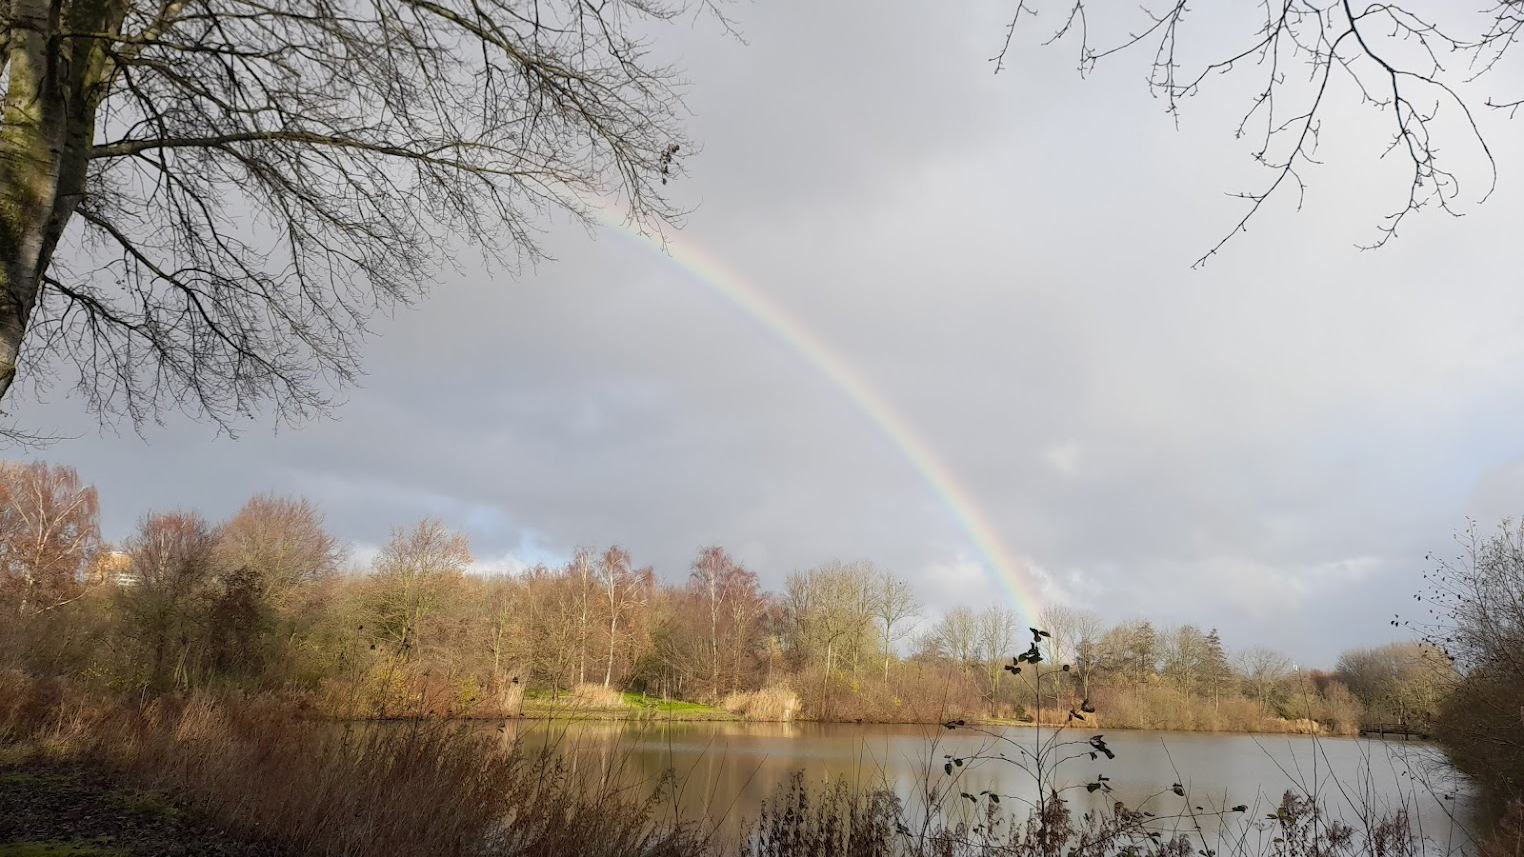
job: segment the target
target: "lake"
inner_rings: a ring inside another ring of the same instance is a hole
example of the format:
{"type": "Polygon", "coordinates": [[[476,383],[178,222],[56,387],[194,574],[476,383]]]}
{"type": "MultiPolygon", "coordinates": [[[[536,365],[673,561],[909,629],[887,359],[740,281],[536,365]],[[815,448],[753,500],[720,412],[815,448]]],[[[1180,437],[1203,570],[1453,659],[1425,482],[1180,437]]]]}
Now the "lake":
{"type": "MultiPolygon", "coordinates": [[[[656,786],[664,771],[673,770],[677,780],[662,800],[684,818],[703,819],[727,836],[737,835],[777,787],[798,770],[814,782],[840,777],[861,786],[888,785],[914,808],[920,783],[933,782],[956,795],[991,790],[1002,796],[1002,805],[1019,808],[1037,795],[1033,776],[995,755],[1017,758],[1040,737],[1030,726],[948,730],[938,726],[908,725],[509,721],[508,734],[536,747],[556,744],[579,775],[656,786]],[[947,775],[948,757],[966,760],[947,775]]],[[[1363,806],[1384,814],[1403,809],[1437,854],[1463,849],[1474,806],[1466,787],[1434,745],[1416,741],[1294,736],[1132,731],[1107,732],[1103,739],[1116,758],[1090,758],[1089,731],[1061,732],[1048,759],[1066,758],[1053,779],[1076,810],[1098,808],[1113,800],[1166,817],[1185,812],[1195,817],[1184,822],[1216,835],[1225,820],[1231,830],[1241,830],[1246,819],[1263,820],[1288,790],[1317,795],[1330,813],[1359,828],[1363,806]],[[1108,778],[1111,794],[1082,788],[1102,775],[1108,778]],[[1217,814],[1244,803],[1250,812],[1217,814]]]]}

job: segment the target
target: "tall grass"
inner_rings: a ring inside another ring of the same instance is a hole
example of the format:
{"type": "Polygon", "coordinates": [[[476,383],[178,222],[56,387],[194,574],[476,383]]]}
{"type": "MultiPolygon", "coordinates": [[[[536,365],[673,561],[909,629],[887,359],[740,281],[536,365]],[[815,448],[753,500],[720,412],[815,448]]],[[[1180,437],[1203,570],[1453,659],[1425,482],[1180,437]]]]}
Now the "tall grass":
{"type": "Polygon", "coordinates": [[[798,694],[791,690],[779,687],[771,687],[753,691],[733,692],[721,699],[719,707],[746,720],[770,722],[789,722],[798,715],[801,706],[798,694]]]}
{"type": "Polygon", "coordinates": [[[530,751],[489,731],[443,720],[353,727],[295,717],[289,706],[263,699],[158,699],[141,706],[115,706],[62,693],[9,675],[0,677],[10,695],[0,733],[15,751],[44,760],[79,762],[105,768],[133,787],[165,790],[189,798],[231,828],[272,835],[306,853],[352,857],[397,857],[417,855],[651,855],[655,857],[704,854],[708,847],[699,827],[666,816],[657,793],[612,779],[597,780],[572,774],[552,749],[530,751]]]}
{"type": "MultiPolygon", "coordinates": [[[[907,808],[888,783],[866,790],[842,782],[812,786],[799,774],[779,788],[738,842],[726,843],[670,813],[666,785],[576,770],[553,750],[532,751],[491,729],[438,720],[352,726],[298,717],[290,705],[265,697],[195,697],[122,704],[72,693],[66,685],[33,681],[18,673],[0,673],[0,743],[41,758],[92,764],[113,772],[128,786],[169,791],[198,803],[228,827],[272,836],[305,853],[350,857],[421,855],[473,857],[638,857],[1242,857],[1411,857],[1429,848],[1402,813],[1366,819],[1355,829],[1324,816],[1316,799],[1289,793],[1276,806],[1192,809],[1193,800],[1180,799],[1178,812],[1156,816],[1112,802],[1078,815],[1063,794],[1039,789],[1027,797],[961,793],[958,774],[977,760],[948,761],[947,777],[930,780],[907,808]]],[[[1482,857],[1520,857],[1524,806],[1518,806],[1482,857]]],[[[1001,764],[1020,757],[1014,744],[984,759],[1001,764]]],[[[1046,733],[1052,750],[1034,752],[1067,754],[1061,732],[1046,733]]]]}
{"type": "Polygon", "coordinates": [[[627,707],[621,690],[594,683],[583,683],[577,685],[567,694],[556,701],[560,705],[572,708],[603,709],[614,709],[627,707]]]}

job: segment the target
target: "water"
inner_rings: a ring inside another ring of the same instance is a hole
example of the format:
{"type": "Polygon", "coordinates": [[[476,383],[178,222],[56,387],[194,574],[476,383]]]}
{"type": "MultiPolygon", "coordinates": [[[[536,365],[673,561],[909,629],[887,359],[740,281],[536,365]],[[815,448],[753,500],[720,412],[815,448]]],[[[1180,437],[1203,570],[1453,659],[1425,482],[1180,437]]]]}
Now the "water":
{"type": "MultiPolygon", "coordinates": [[[[509,723],[509,733],[531,746],[557,745],[580,775],[657,786],[664,771],[673,770],[677,782],[662,792],[675,815],[704,820],[728,837],[739,833],[771,794],[797,770],[815,782],[841,777],[858,786],[889,786],[914,810],[927,782],[952,793],[951,805],[959,805],[958,792],[995,791],[1005,805],[1018,810],[1038,794],[1032,774],[996,756],[1023,758],[1021,748],[1033,749],[1039,733],[1026,727],[950,731],[936,726],[823,724],[532,722],[509,723]],[[949,756],[966,761],[945,774],[949,756]]],[[[1432,842],[1435,853],[1464,849],[1474,802],[1439,750],[1429,743],[1367,739],[1138,731],[1108,733],[1103,737],[1116,759],[1090,759],[1088,740],[1094,732],[1063,732],[1046,761],[1065,760],[1050,779],[1078,813],[1116,801],[1163,816],[1192,815],[1178,824],[1215,836],[1224,823],[1241,832],[1245,819],[1265,819],[1287,790],[1316,795],[1331,814],[1359,828],[1364,816],[1406,810],[1415,829],[1432,842]],[[1110,793],[1082,787],[1107,776],[1110,793]],[[1231,806],[1248,804],[1248,813],[1232,813],[1231,806]],[[1177,783],[1186,796],[1173,793],[1177,783]]]]}

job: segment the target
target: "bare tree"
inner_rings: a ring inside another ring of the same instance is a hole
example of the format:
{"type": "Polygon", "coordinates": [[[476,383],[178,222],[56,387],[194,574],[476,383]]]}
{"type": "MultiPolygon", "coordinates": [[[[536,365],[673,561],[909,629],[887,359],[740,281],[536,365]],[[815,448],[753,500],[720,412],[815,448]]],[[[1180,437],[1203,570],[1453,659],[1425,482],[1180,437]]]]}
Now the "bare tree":
{"type": "Polygon", "coordinates": [[[872,651],[879,600],[878,580],[880,573],[870,561],[858,561],[840,566],[837,573],[836,588],[842,605],[845,609],[845,620],[848,631],[844,640],[851,653],[854,682],[859,677],[863,656],[872,651]]]}
{"type": "Polygon", "coordinates": [[[1166,677],[1178,683],[1187,696],[1193,693],[1196,683],[1203,679],[1208,657],[1208,644],[1205,636],[1197,627],[1188,624],[1166,629],[1159,635],[1162,673],[1166,677]]]}
{"type": "Polygon", "coordinates": [[[1006,661],[1016,649],[1018,638],[1018,617],[1014,610],[1006,606],[991,605],[978,613],[975,622],[976,632],[976,654],[988,670],[991,698],[997,699],[1006,661]]]}
{"type": "Polygon", "coordinates": [[[593,624],[594,568],[595,564],[594,549],[582,546],[576,550],[566,569],[566,577],[571,581],[577,632],[577,671],[576,684],[585,684],[593,624]]]}
{"type": "Polygon", "coordinates": [[[692,564],[688,583],[689,595],[700,611],[706,630],[704,659],[708,665],[710,692],[718,694],[736,683],[747,647],[753,640],[762,611],[762,600],[756,576],[717,545],[702,548],[692,564]]]}
{"type": "Polygon", "coordinates": [[[1140,683],[1150,681],[1156,676],[1158,663],[1158,635],[1150,622],[1146,620],[1129,620],[1106,631],[1099,643],[1100,659],[1107,667],[1140,683]]]}
{"type": "Polygon", "coordinates": [[[24,616],[35,615],[67,604],[82,596],[91,582],[91,571],[101,551],[96,488],[82,483],[73,467],[38,462],[26,464],[0,463],[0,594],[14,602],[14,611],[24,616]]]}
{"type": "Polygon", "coordinates": [[[1377,723],[1426,724],[1432,722],[1441,702],[1455,684],[1458,677],[1453,664],[1440,649],[1428,643],[1417,641],[1398,641],[1375,647],[1362,647],[1342,652],[1337,662],[1337,675],[1377,723]]]}
{"type": "MultiPolygon", "coordinates": [[[[1491,76],[1524,29],[1524,0],[1494,0],[1471,7],[1439,0],[1357,4],[1348,0],[1311,3],[1294,0],[1245,0],[1211,10],[1220,20],[1232,15],[1229,35],[1212,37],[1190,28],[1188,0],[1150,0],[1141,6],[1101,12],[1088,0],[1061,0],[1052,5],[1059,14],[1047,26],[1048,43],[1067,41],[1077,46],[1079,70],[1083,75],[1121,54],[1140,51],[1149,58],[1148,86],[1175,117],[1185,101],[1225,74],[1249,75],[1253,93],[1234,133],[1253,140],[1252,156],[1269,174],[1260,186],[1239,194],[1246,204],[1243,215],[1195,264],[1202,265],[1250,222],[1270,198],[1281,194],[1306,195],[1306,170],[1318,163],[1319,135],[1340,97],[1384,115],[1392,137],[1384,154],[1395,153],[1408,167],[1400,201],[1382,221],[1372,247],[1387,243],[1408,215],[1430,205],[1453,214],[1462,184],[1447,156],[1464,149],[1456,144],[1469,139],[1486,164],[1479,199],[1485,199],[1496,182],[1496,164],[1478,125],[1480,104],[1512,114],[1521,103],[1520,92],[1498,98],[1477,96],[1475,83],[1491,76]]],[[[994,62],[1002,69],[1023,20],[1039,15],[1036,0],[1018,0],[994,62]]],[[[1516,87],[1517,77],[1501,78],[1516,87]]]]}
{"type": "Polygon", "coordinates": [[[222,528],[218,549],[219,562],[227,569],[245,569],[256,577],[265,596],[276,606],[283,605],[295,588],[336,571],[345,554],[337,539],[327,531],[321,511],[306,498],[285,498],[264,494],[253,497],[222,528]]]}
{"type": "Polygon", "coordinates": [[[1070,673],[1079,684],[1085,698],[1089,698],[1089,683],[1100,662],[1100,644],[1105,627],[1099,616],[1090,610],[1078,609],[1059,604],[1049,604],[1040,609],[1037,620],[1041,628],[1050,634],[1046,646],[1050,658],[1056,663],[1070,665],[1070,673]]]}
{"type": "Polygon", "coordinates": [[[1272,707],[1293,665],[1289,658],[1282,653],[1261,646],[1247,649],[1238,656],[1239,668],[1248,692],[1267,708],[1272,707]]]}
{"type": "Polygon", "coordinates": [[[1039,610],[1036,619],[1040,629],[1048,632],[1049,636],[1045,647],[1049,658],[1057,663],[1066,663],[1073,659],[1079,633],[1080,611],[1061,604],[1046,604],[1039,610]]]}
{"type": "Polygon", "coordinates": [[[148,515],[142,520],[137,533],[126,542],[133,584],[121,590],[120,601],[130,636],[136,638],[147,650],[149,672],[146,683],[157,691],[189,684],[201,633],[198,626],[215,577],[216,529],[195,513],[174,512],[148,515]]]}
{"type": "Polygon", "coordinates": [[[960,670],[966,671],[968,667],[976,658],[978,647],[978,622],[975,614],[966,607],[959,607],[948,611],[940,618],[932,630],[930,635],[936,650],[959,666],[960,670]]]}
{"type": "Polygon", "coordinates": [[[11,0],[0,13],[0,395],[7,396],[20,368],[39,386],[62,366],[73,365],[84,399],[98,412],[145,420],[169,405],[225,423],[269,404],[288,419],[321,411],[356,370],[356,344],[372,314],[418,295],[455,237],[510,265],[541,257],[535,233],[545,215],[561,211],[586,220],[601,206],[615,206],[643,225],[656,226],[678,214],[661,190],[689,146],[677,129],[681,112],[674,71],[653,58],[644,33],[684,11],[683,0],[541,0],[300,0],[271,4],[250,0],[11,0]]]}
{"type": "Polygon", "coordinates": [[[648,566],[637,570],[631,568],[630,554],[621,547],[611,546],[601,556],[597,564],[597,574],[602,592],[605,597],[608,616],[607,645],[607,659],[603,687],[609,687],[612,681],[616,654],[620,640],[628,635],[629,629],[622,626],[628,623],[630,613],[647,602],[654,583],[654,570],[648,566]]]}
{"type": "Polygon", "coordinates": [[[920,606],[909,582],[886,570],[881,572],[877,581],[876,608],[878,621],[882,623],[883,661],[883,678],[888,682],[891,657],[894,643],[909,633],[909,629],[899,627],[901,623],[918,615],[920,606]]]}
{"type": "Polygon", "coordinates": [[[584,645],[577,619],[576,589],[569,565],[556,570],[540,564],[523,574],[523,619],[528,639],[528,660],[534,677],[548,686],[557,689],[566,686],[568,679],[575,683],[580,651],[584,645]]]}
{"type": "Polygon", "coordinates": [[[504,688],[507,666],[525,660],[525,635],[527,622],[525,596],[526,583],[511,575],[497,574],[481,578],[479,603],[486,642],[485,648],[490,662],[489,685],[494,691],[501,692],[504,688]]]}
{"type": "Polygon", "coordinates": [[[835,710],[831,682],[838,663],[850,654],[855,677],[863,651],[876,651],[876,570],[867,562],[847,563],[831,560],[805,572],[795,572],[787,578],[783,597],[784,627],[786,631],[786,646],[799,669],[818,662],[822,667],[818,686],[820,714],[828,717],[835,710]]]}
{"type": "Polygon", "coordinates": [[[1106,630],[1105,625],[1097,614],[1087,609],[1076,613],[1071,633],[1073,641],[1072,646],[1074,668],[1084,697],[1089,698],[1092,678],[1102,661],[1101,641],[1106,630]]]}
{"type": "Polygon", "coordinates": [[[460,580],[466,568],[473,561],[466,536],[450,531],[437,519],[424,519],[410,529],[396,528],[374,563],[376,588],[371,597],[373,637],[388,644],[403,658],[417,657],[425,623],[442,605],[451,586],[460,580]]]}
{"type": "Polygon", "coordinates": [[[1425,576],[1431,589],[1420,597],[1430,605],[1430,618],[1416,625],[1429,641],[1443,650],[1463,670],[1493,669],[1505,673],[1524,687],[1524,521],[1503,520],[1494,534],[1484,536],[1473,522],[1457,539],[1462,554],[1452,560],[1429,556],[1438,566],[1425,576]]]}

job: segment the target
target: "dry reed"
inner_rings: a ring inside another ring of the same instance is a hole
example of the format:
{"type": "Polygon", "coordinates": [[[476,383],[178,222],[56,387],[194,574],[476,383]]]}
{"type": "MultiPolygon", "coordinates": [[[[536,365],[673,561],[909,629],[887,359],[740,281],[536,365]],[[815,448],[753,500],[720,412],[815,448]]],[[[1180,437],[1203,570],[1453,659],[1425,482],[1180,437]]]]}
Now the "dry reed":
{"type": "Polygon", "coordinates": [[[721,700],[719,707],[746,720],[770,722],[785,722],[793,720],[800,710],[800,700],[798,694],[786,688],[772,687],[759,690],[730,693],[721,700]]]}
{"type": "Polygon", "coordinates": [[[417,855],[641,855],[685,857],[707,853],[706,841],[698,828],[658,814],[657,793],[612,781],[592,782],[569,773],[553,750],[529,751],[489,730],[449,721],[428,720],[355,726],[298,717],[289,706],[256,698],[154,700],[140,706],[116,706],[76,697],[9,674],[0,674],[7,701],[0,724],[0,737],[33,757],[90,764],[112,772],[131,787],[169,791],[192,800],[230,828],[275,837],[306,853],[352,857],[399,857],[417,855]]]}

